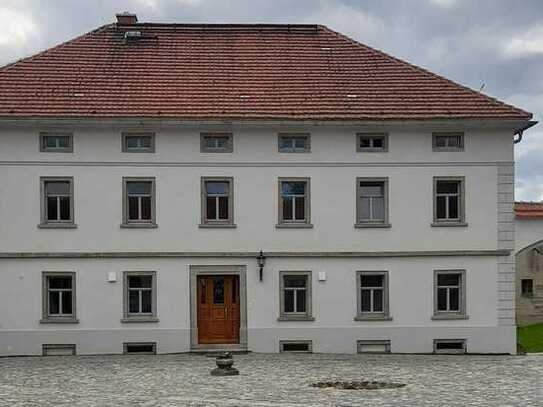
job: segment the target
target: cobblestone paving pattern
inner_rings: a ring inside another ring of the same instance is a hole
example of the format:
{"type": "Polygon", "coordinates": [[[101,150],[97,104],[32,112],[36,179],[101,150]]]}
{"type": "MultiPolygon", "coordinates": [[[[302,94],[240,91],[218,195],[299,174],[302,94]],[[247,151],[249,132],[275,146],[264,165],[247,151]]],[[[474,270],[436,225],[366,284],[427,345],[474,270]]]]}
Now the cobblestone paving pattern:
{"type": "Polygon", "coordinates": [[[145,355],[114,356],[36,357],[0,358],[0,406],[56,406],[188,406],[192,407],[223,406],[429,406],[543,406],[543,356],[482,356],[402,355],[249,354],[235,356],[235,365],[240,371],[240,377],[212,377],[208,374],[214,366],[214,359],[200,355],[188,354],[152,356],[145,355]],[[398,382],[407,384],[405,388],[380,390],[345,390],[312,388],[309,383],[332,380],[370,380],[398,382]]]}

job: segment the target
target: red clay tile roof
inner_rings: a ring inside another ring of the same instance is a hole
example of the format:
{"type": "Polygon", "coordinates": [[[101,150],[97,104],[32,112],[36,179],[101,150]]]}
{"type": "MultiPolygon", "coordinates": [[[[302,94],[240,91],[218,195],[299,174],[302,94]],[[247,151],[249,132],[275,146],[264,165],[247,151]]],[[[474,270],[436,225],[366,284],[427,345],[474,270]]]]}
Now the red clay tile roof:
{"type": "Polygon", "coordinates": [[[515,212],[516,218],[524,219],[528,219],[543,218],[543,202],[515,202],[514,208],[515,212]]]}
{"type": "Polygon", "coordinates": [[[223,25],[159,24],[142,23],[129,26],[110,24],[53,48],[0,69],[0,117],[155,117],[186,119],[400,120],[407,119],[450,119],[471,118],[528,120],[531,114],[486,96],[352,40],[323,26],[311,25],[223,25]],[[137,30],[142,31],[142,38],[129,44],[124,42],[124,31],[137,30]]]}

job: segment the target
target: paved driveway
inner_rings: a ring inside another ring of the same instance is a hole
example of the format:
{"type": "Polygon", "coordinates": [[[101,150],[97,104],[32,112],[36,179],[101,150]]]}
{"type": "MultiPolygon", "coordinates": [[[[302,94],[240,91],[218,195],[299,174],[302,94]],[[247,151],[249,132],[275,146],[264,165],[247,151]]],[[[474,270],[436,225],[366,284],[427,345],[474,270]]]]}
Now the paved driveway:
{"type": "Polygon", "coordinates": [[[237,377],[211,377],[208,372],[214,367],[214,359],[199,355],[181,354],[154,356],[101,356],[0,358],[0,406],[7,406],[288,406],[543,406],[543,356],[467,356],[353,355],[251,354],[234,356],[241,375],[237,377]],[[375,380],[405,383],[407,387],[391,390],[342,390],[312,388],[309,383],[323,380],[375,380]]]}

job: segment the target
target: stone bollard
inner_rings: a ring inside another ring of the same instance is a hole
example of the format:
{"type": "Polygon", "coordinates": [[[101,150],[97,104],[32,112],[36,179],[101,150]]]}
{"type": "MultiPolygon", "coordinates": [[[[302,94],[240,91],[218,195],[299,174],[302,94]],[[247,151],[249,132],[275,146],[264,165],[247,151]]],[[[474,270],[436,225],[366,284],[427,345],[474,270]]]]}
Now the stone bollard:
{"type": "Polygon", "coordinates": [[[217,367],[211,371],[211,375],[216,376],[228,376],[239,375],[239,371],[235,368],[232,367],[234,362],[232,354],[229,352],[217,356],[216,361],[217,367]]]}

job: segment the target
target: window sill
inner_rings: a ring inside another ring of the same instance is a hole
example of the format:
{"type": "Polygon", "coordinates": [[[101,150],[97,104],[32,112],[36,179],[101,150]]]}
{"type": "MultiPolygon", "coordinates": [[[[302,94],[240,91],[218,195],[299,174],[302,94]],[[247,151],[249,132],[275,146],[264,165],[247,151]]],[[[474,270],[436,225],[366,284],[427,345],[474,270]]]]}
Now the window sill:
{"type": "Polygon", "coordinates": [[[278,319],[277,317],[277,321],[315,321],[315,318],[311,316],[302,316],[304,315],[297,316],[293,315],[291,316],[280,316],[278,319]]]}
{"type": "Polygon", "coordinates": [[[121,323],[156,323],[160,320],[156,317],[127,317],[121,319],[121,323]]]}
{"type": "Polygon", "coordinates": [[[132,229],[130,228],[141,229],[151,229],[158,228],[158,224],[154,223],[124,223],[120,225],[121,228],[132,229]]]}
{"type": "Polygon", "coordinates": [[[433,152],[461,152],[465,150],[463,148],[445,147],[441,148],[437,147],[433,147],[433,152]]]}
{"type": "Polygon", "coordinates": [[[310,229],[314,227],[313,224],[307,223],[283,223],[279,224],[276,224],[276,228],[279,229],[310,229]]]}
{"type": "Polygon", "coordinates": [[[354,226],[356,228],[364,229],[365,228],[390,228],[392,224],[388,223],[355,223],[354,226]]]}
{"type": "Polygon", "coordinates": [[[237,228],[237,225],[235,224],[227,224],[215,223],[217,224],[212,223],[209,223],[205,224],[199,224],[198,227],[203,229],[210,228],[218,228],[233,229],[237,228]]]}
{"type": "Polygon", "coordinates": [[[357,148],[357,153],[387,153],[388,151],[387,149],[377,148],[371,148],[365,149],[359,148],[358,150],[357,148]]]}
{"type": "Polygon", "coordinates": [[[75,324],[79,323],[79,320],[75,318],[66,318],[60,317],[56,318],[50,317],[52,318],[43,318],[39,321],[41,325],[42,324],[75,324]]]}
{"type": "Polygon", "coordinates": [[[466,320],[470,318],[467,315],[455,314],[448,315],[444,314],[435,314],[437,315],[433,315],[431,319],[434,320],[466,320]]]}
{"type": "Polygon", "coordinates": [[[73,223],[40,223],[39,225],[38,223],[38,228],[43,229],[75,229],[79,226],[78,225],[73,223]]]}
{"type": "Polygon", "coordinates": [[[356,321],[391,321],[394,319],[393,318],[389,316],[384,316],[382,315],[378,316],[362,315],[358,315],[354,317],[355,322],[356,321]]]}
{"type": "Polygon", "coordinates": [[[431,222],[431,227],[467,227],[468,225],[468,223],[464,222],[433,222],[432,224],[431,222]]]}

